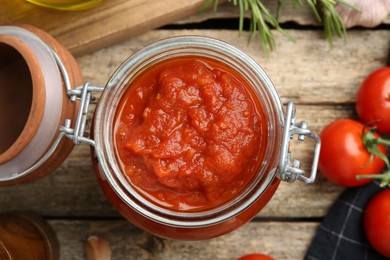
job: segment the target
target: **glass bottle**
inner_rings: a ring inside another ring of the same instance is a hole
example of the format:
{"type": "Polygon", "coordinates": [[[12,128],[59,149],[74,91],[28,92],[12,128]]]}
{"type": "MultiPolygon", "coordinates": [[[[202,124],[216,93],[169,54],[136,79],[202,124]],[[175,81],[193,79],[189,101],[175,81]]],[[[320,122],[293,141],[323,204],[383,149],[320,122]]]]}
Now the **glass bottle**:
{"type": "Polygon", "coordinates": [[[28,2],[41,6],[54,9],[68,11],[75,11],[88,9],[94,7],[103,2],[103,0],[25,0],[28,2]]]}

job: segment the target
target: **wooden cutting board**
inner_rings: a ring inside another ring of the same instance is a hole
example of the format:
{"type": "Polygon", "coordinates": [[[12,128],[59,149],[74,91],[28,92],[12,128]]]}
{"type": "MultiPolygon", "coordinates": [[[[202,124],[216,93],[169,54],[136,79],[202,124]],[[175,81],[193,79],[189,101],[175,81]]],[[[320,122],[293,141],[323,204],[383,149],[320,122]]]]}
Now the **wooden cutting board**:
{"type": "Polygon", "coordinates": [[[80,55],[92,52],[100,48],[114,44],[120,41],[155,28],[162,26],[196,13],[205,0],[104,0],[103,4],[88,10],[71,12],[67,11],[59,11],[36,6],[23,0],[0,0],[0,25],[20,24],[27,23],[38,27],[48,32],[67,48],[75,55],[80,55]]]}

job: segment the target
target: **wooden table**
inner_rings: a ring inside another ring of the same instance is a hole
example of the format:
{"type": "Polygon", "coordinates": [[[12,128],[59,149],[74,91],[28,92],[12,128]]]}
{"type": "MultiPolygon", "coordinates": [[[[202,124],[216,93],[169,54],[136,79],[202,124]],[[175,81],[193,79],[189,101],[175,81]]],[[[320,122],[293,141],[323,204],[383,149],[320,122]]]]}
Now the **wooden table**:
{"type": "MultiPolygon", "coordinates": [[[[33,211],[45,217],[56,231],[61,247],[61,259],[85,259],[84,244],[89,235],[98,235],[108,240],[112,250],[112,259],[234,259],[244,254],[258,252],[271,255],[276,259],[302,259],[322,219],[333,202],[343,189],[330,183],[319,174],[315,184],[311,185],[282,183],[270,203],[252,221],[236,231],[221,237],[205,241],[186,242],[161,239],[144,232],[126,221],[114,210],[99,187],[94,175],[90,160],[89,149],[85,144],[75,148],[67,160],[51,175],[33,183],[12,187],[0,188],[0,211],[18,210],[33,211]]],[[[157,29],[133,36],[125,40],[94,52],[82,55],[78,54],[77,58],[86,80],[98,85],[104,85],[110,76],[123,60],[134,52],[147,44],[170,36],[191,34],[209,36],[226,41],[242,49],[261,64],[275,84],[284,103],[292,99],[297,106],[298,120],[306,120],[312,130],[319,133],[325,125],[338,118],[356,117],[354,110],[354,97],[361,81],[369,72],[385,64],[389,46],[390,32],[387,24],[377,29],[355,29],[349,31],[347,43],[342,40],[336,40],[334,48],[330,48],[328,42],[323,39],[322,30],[315,26],[315,21],[309,16],[307,11],[294,11],[290,8],[283,13],[282,21],[295,21],[287,31],[297,40],[294,44],[275,31],[276,51],[265,58],[261,51],[257,40],[247,45],[247,31],[240,38],[236,30],[216,28],[196,29],[197,23],[213,17],[217,19],[236,18],[238,13],[229,5],[221,7],[217,14],[210,12],[194,15],[173,24],[176,29],[157,29]]],[[[311,157],[307,148],[298,148],[296,154],[302,161],[307,171],[311,157]]]]}

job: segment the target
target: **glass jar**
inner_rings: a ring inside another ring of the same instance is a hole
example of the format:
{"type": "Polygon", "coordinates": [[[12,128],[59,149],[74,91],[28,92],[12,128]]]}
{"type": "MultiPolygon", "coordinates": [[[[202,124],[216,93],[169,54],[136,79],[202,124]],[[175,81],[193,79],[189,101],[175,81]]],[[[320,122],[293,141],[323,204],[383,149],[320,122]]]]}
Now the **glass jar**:
{"type": "Polygon", "coordinates": [[[280,99],[274,86],[264,71],[254,60],[238,49],[224,42],[209,38],[193,36],[183,36],[163,40],[144,48],[133,55],[120,66],[108,82],[96,108],[93,127],[95,146],[92,154],[97,157],[94,163],[99,181],[105,193],[119,212],[132,223],[156,235],[167,238],[192,240],[205,239],[222,235],[234,230],[250,220],[266,205],[276,190],[281,179],[288,181],[293,181],[298,178],[307,182],[313,181],[316,171],[316,162],[313,168],[310,179],[303,176],[303,172],[296,163],[291,167],[288,152],[288,141],[292,134],[298,134],[301,139],[305,135],[315,139],[317,143],[316,150],[317,157],[319,149],[319,138],[314,134],[306,129],[306,125],[301,123],[297,125],[292,118],[295,112],[291,103],[288,109],[289,117],[285,122],[285,117],[280,99]],[[187,56],[208,58],[224,64],[236,71],[243,76],[252,88],[250,91],[254,93],[261,108],[265,112],[267,128],[267,143],[263,160],[260,169],[256,175],[243,191],[226,203],[211,209],[197,212],[185,212],[166,209],[146,199],[129,183],[120,167],[121,163],[115,153],[114,135],[113,131],[118,104],[131,82],[140,74],[155,64],[163,62],[174,57],[185,57],[187,56]],[[293,128],[293,132],[288,131],[293,128]]]}
{"type": "MultiPolygon", "coordinates": [[[[36,34],[32,27],[28,30],[19,27],[5,26],[0,28],[0,56],[5,58],[9,56],[25,65],[17,67],[28,75],[27,80],[17,86],[27,90],[27,98],[20,97],[13,106],[15,110],[26,105],[25,119],[18,123],[19,134],[9,136],[5,145],[0,145],[0,185],[11,185],[33,180],[46,174],[60,164],[70,150],[61,151],[61,144],[68,146],[69,142],[77,144],[85,143],[91,146],[91,153],[96,175],[104,192],[116,209],[127,219],[139,227],[159,236],[174,239],[194,240],[205,239],[222,235],[236,229],[250,220],[267,204],[276,190],[281,180],[291,182],[298,180],[308,183],[313,182],[316,174],[320,145],[319,137],[309,130],[305,122],[295,122],[295,106],[290,101],[285,111],[276,90],[268,76],[256,62],[240,50],[222,41],[198,36],[182,36],[162,40],[142,49],[127,59],[112,76],[104,88],[95,86],[88,82],[81,85],[82,80],[77,64],[67,61],[67,55],[60,55],[60,49],[43,34],[36,34]],[[133,80],[153,65],[175,57],[199,57],[206,58],[223,64],[241,75],[251,88],[247,90],[252,93],[265,116],[267,140],[259,170],[243,190],[226,202],[218,206],[200,211],[190,212],[164,208],[146,199],[132,185],[125,176],[120,167],[121,163],[116,155],[113,130],[119,102],[133,80]],[[315,140],[314,155],[311,172],[307,175],[299,166],[299,161],[290,159],[289,142],[292,135],[297,135],[300,141],[307,137],[315,140]],[[95,111],[90,137],[85,134],[86,117],[93,92],[103,92],[95,111]],[[13,42],[7,42],[7,38],[16,38],[23,42],[23,46],[18,46],[13,42]],[[38,88],[35,83],[41,78],[51,83],[38,88]],[[32,111],[41,111],[37,119],[30,120],[32,111]],[[34,97],[46,91],[44,97],[35,102],[34,97]],[[19,138],[24,136],[24,130],[28,137],[19,146],[19,138]],[[52,74],[43,74],[46,62],[52,74]],[[33,140],[42,140],[41,128],[47,140],[40,143],[33,140]],[[46,112],[47,102],[54,102],[49,106],[54,108],[46,112]],[[50,95],[52,87],[57,94],[50,95]],[[43,120],[45,113],[49,113],[47,119],[43,120]],[[35,71],[40,75],[36,80],[35,71]],[[43,63],[41,55],[47,59],[43,63]],[[47,133],[49,124],[52,130],[47,133]],[[33,59],[25,53],[30,53],[33,59]],[[44,107],[35,109],[38,105],[44,107]],[[33,121],[38,122],[35,127],[33,121]],[[7,152],[15,149],[13,153],[7,152]],[[11,161],[12,167],[8,168],[11,161]]],[[[6,84],[0,84],[1,90],[7,92],[16,84],[6,83],[15,79],[3,73],[6,77],[0,79],[6,84]]],[[[9,107],[6,100],[0,100],[3,109],[9,107]]],[[[7,132],[7,128],[2,128],[0,123],[0,131],[7,132]]],[[[10,59],[1,59],[10,63],[10,59]]]]}
{"type": "Polygon", "coordinates": [[[22,212],[9,212],[0,214],[0,259],[5,260],[16,260],[20,259],[29,260],[43,259],[50,260],[56,260],[60,259],[59,243],[55,233],[51,226],[41,217],[32,213],[22,212]]]}

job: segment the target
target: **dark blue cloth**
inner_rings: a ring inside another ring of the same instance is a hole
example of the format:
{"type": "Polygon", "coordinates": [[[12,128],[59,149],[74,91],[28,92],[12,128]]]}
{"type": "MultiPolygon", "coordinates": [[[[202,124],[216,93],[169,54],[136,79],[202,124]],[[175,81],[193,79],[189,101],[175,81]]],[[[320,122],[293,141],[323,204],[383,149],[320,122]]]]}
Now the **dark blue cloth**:
{"type": "Polygon", "coordinates": [[[381,255],[370,246],[364,231],[363,218],[364,210],[369,200],[382,189],[376,181],[358,188],[348,188],[342,193],[332,206],[319,227],[305,257],[305,260],[383,260],[388,258],[381,255]]]}

